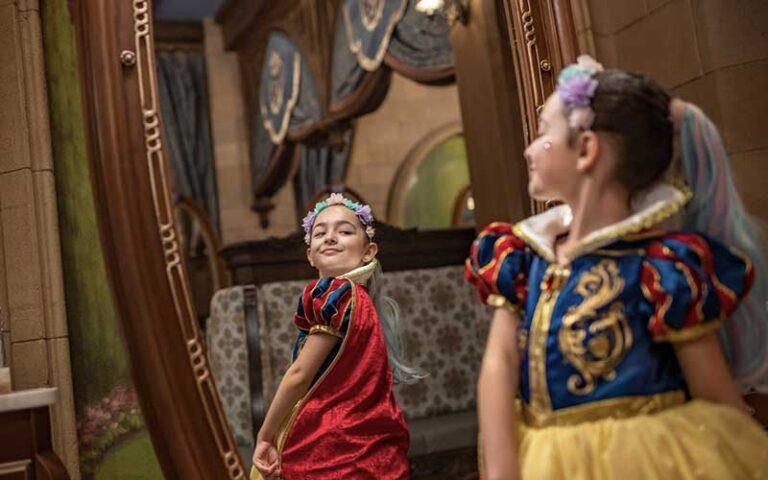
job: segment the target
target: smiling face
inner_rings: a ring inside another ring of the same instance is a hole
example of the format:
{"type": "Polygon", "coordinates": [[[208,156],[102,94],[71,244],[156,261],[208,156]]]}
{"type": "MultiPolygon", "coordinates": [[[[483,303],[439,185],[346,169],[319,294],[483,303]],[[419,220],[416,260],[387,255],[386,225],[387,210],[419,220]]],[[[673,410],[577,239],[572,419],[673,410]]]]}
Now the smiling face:
{"type": "Polygon", "coordinates": [[[318,269],[321,277],[336,277],[349,272],[371,261],[376,255],[378,248],[376,244],[368,240],[363,226],[353,211],[343,205],[334,205],[323,210],[316,218],[311,231],[310,240],[310,245],[307,251],[308,260],[313,267],[318,269]]]}
{"type": "Polygon", "coordinates": [[[528,147],[525,151],[525,156],[528,163],[529,173],[528,191],[532,198],[539,200],[555,200],[564,201],[572,196],[576,187],[578,178],[577,163],[579,152],[569,140],[570,131],[559,95],[553,93],[545,103],[539,118],[538,136],[528,147]]]}

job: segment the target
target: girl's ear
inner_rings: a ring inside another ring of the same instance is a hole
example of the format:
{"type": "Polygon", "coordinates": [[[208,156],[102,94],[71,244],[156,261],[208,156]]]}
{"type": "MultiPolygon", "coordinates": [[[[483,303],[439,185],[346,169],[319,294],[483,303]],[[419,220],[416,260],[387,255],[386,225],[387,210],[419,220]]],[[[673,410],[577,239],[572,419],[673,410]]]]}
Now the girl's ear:
{"type": "Polygon", "coordinates": [[[587,173],[593,169],[599,156],[601,147],[600,142],[600,137],[594,132],[589,130],[579,133],[577,140],[577,146],[579,153],[576,166],[579,173],[587,173]]]}
{"type": "Polygon", "coordinates": [[[307,249],[306,255],[307,253],[307,258],[310,264],[313,268],[315,267],[311,253],[311,249],[309,246],[307,249]]]}
{"type": "Polygon", "coordinates": [[[363,262],[367,263],[374,259],[378,251],[378,245],[374,242],[370,242],[367,246],[364,253],[363,258],[363,262]]]}

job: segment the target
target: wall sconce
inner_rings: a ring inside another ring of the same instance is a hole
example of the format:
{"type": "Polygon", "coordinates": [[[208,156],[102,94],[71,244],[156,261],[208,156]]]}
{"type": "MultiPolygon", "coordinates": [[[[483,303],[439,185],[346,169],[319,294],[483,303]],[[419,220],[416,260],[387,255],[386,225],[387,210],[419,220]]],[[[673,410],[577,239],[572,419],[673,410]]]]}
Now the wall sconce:
{"type": "Polygon", "coordinates": [[[463,24],[467,24],[469,13],[469,0],[417,0],[415,6],[416,10],[431,16],[438,12],[444,16],[449,25],[453,25],[458,21],[463,24]]]}

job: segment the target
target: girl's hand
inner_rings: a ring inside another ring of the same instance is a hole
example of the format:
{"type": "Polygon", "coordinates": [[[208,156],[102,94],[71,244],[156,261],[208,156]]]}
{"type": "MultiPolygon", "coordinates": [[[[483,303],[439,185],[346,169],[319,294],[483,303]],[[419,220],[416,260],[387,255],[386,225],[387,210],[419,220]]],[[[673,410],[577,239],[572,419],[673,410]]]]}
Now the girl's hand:
{"type": "Polygon", "coordinates": [[[265,480],[277,479],[280,474],[279,454],[275,446],[269,442],[261,440],[257,442],[257,444],[253,456],[253,462],[254,466],[259,472],[265,480]]]}

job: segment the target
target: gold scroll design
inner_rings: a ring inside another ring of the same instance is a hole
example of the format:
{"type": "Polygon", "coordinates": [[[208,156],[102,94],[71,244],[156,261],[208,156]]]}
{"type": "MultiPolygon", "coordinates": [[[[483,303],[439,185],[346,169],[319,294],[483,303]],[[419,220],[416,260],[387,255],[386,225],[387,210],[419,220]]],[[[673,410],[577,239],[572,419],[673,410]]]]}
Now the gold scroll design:
{"type": "Polygon", "coordinates": [[[362,12],[361,17],[362,24],[363,24],[367,31],[373,31],[378,25],[382,17],[386,0],[358,0],[360,11],[362,12]]]}
{"type": "Polygon", "coordinates": [[[300,86],[302,62],[300,54],[296,51],[293,56],[293,75],[291,79],[291,90],[289,98],[285,98],[285,64],[279,53],[274,50],[269,50],[267,64],[269,76],[268,94],[269,98],[268,107],[260,103],[263,124],[268,133],[273,144],[278,145],[282,143],[288,131],[292,112],[298,101],[300,86]],[[281,108],[285,108],[278,125],[274,125],[267,111],[275,115],[280,112],[281,108]]]}
{"type": "Polygon", "coordinates": [[[139,94],[144,132],[146,158],[155,216],[163,250],[168,284],[172,294],[176,316],[187,351],[189,366],[195,378],[199,397],[203,405],[207,423],[211,426],[215,441],[215,446],[226,467],[229,480],[245,480],[245,471],[221,405],[209,367],[187,281],[188,277],[180,255],[179,241],[174,222],[174,208],[171,199],[167,166],[162,146],[161,127],[156,86],[153,38],[151,34],[151,8],[148,0],[132,0],[139,94]]]}
{"type": "Polygon", "coordinates": [[[283,104],[284,88],[283,80],[285,75],[284,63],[277,51],[271,50],[269,54],[268,62],[269,82],[268,90],[269,94],[269,110],[274,115],[278,114],[283,104]]]}
{"type": "MultiPolygon", "coordinates": [[[[343,20],[345,24],[348,46],[351,52],[355,54],[359,65],[365,70],[369,72],[373,72],[379,68],[385,56],[389,45],[389,41],[397,24],[404,16],[408,0],[402,0],[400,8],[394,15],[387,19],[387,24],[384,39],[373,57],[368,57],[363,50],[363,45],[361,40],[355,37],[352,28],[353,22],[347,7],[346,2],[342,7],[343,20]]],[[[364,5],[360,5],[362,11],[361,22],[368,31],[373,31],[379,24],[382,20],[383,10],[387,0],[379,0],[376,9],[381,8],[381,12],[375,17],[365,18],[369,13],[374,11],[369,3],[375,0],[367,0],[364,5]]]]}
{"type": "Polygon", "coordinates": [[[570,308],[563,318],[562,325],[558,332],[558,345],[565,358],[579,373],[570,376],[567,382],[568,391],[576,395],[587,395],[594,390],[599,379],[611,381],[616,377],[615,369],[623,359],[631,347],[633,340],[631,329],[624,310],[624,304],[615,300],[623,290],[625,285],[616,262],[610,259],[604,259],[581,276],[575,290],[583,299],[579,305],[570,308]]]}
{"type": "MultiPolygon", "coordinates": [[[[530,99],[530,108],[526,108],[527,103],[524,97],[525,88],[521,89],[523,109],[525,118],[523,124],[526,143],[531,143],[534,139],[539,115],[543,107],[547,94],[541,67],[542,59],[537,37],[534,14],[531,0],[516,0],[515,2],[522,38],[519,39],[521,56],[519,65],[520,75],[527,77],[527,81],[523,80],[524,85],[529,84],[530,99]]],[[[530,198],[532,212],[537,213],[546,210],[544,202],[538,202],[532,198],[530,198]]]]}

